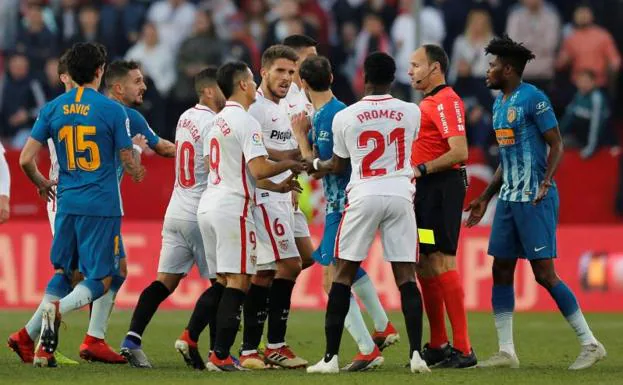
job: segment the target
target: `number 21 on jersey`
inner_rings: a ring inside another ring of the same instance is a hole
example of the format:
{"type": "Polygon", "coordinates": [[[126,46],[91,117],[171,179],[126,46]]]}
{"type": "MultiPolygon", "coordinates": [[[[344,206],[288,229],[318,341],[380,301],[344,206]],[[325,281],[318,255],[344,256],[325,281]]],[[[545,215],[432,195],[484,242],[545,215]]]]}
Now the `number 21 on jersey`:
{"type": "MultiPolygon", "coordinates": [[[[385,167],[373,168],[373,163],[384,157],[385,153],[389,147],[395,145],[396,158],[395,159],[395,171],[403,169],[405,165],[405,129],[399,127],[391,131],[386,139],[381,132],[374,130],[368,130],[361,132],[358,138],[358,147],[362,149],[367,149],[372,141],[373,148],[362,160],[360,173],[362,179],[377,176],[382,176],[387,174],[387,170],[385,167]]],[[[388,165],[387,160],[383,164],[388,165]]]]}

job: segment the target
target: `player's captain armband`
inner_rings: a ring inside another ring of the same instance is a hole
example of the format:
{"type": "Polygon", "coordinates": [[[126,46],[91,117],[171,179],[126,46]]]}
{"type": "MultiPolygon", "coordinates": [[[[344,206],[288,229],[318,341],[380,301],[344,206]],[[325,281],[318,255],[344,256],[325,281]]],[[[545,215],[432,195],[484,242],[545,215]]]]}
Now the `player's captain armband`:
{"type": "Polygon", "coordinates": [[[497,141],[500,147],[501,146],[510,146],[515,144],[515,135],[513,129],[509,128],[504,128],[506,129],[496,129],[495,132],[497,141]]]}
{"type": "Polygon", "coordinates": [[[435,240],[434,233],[432,229],[425,229],[419,228],[418,230],[418,234],[419,242],[423,244],[428,244],[433,245],[435,244],[435,240]]]}

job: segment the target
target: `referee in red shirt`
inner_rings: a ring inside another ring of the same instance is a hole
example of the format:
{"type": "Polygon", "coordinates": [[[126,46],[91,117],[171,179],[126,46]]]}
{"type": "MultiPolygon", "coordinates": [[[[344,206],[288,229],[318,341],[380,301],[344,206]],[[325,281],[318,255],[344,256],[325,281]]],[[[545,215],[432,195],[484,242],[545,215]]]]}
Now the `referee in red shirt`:
{"type": "Polygon", "coordinates": [[[434,45],[423,45],[412,54],[409,73],[414,88],[425,93],[420,105],[421,113],[421,125],[417,139],[413,142],[412,162],[417,180],[416,184],[415,209],[418,228],[433,230],[435,245],[420,244],[420,257],[418,265],[418,274],[431,331],[431,342],[425,345],[422,356],[430,367],[471,368],[478,363],[469,341],[462,283],[456,267],[456,254],[462,215],[462,208],[467,184],[465,170],[462,166],[468,156],[463,102],[453,89],[446,84],[445,75],[448,68],[448,56],[441,47],[434,45]],[[444,304],[452,327],[454,347],[450,345],[445,327],[444,304]]]}

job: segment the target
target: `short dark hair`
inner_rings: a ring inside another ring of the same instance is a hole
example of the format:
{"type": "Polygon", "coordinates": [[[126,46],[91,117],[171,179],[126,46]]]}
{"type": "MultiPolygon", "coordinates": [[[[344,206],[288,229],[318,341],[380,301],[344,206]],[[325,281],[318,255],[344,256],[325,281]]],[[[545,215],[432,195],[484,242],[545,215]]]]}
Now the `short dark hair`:
{"type": "Polygon", "coordinates": [[[318,42],[314,39],[306,35],[294,34],[296,35],[291,35],[287,37],[283,40],[283,44],[296,50],[303,48],[314,47],[318,46],[318,42]]]}
{"type": "Polygon", "coordinates": [[[106,71],[105,76],[105,81],[106,87],[110,89],[114,83],[118,81],[128,75],[131,70],[140,69],[140,66],[138,62],[134,61],[116,60],[109,64],[106,71]]]}
{"type": "Polygon", "coordinates": [[[196,93],[200,96],[204,88],[212,86],[217,84],[217,75],[218,67],[214,66],[208,66],[199,72],[194,78],[194,86],[196,93]]]}
{"type": "Polygon", "coordinates": [[[448,56],[444,49],[440,46],[432,44],[424,44],[424,48],[429,64],[436,62],[440,63],[440,69],[444,75],[447,73],[449,60],[448,56]]]}
{"type": "Polygon", "coordinates": [[[239,61],[234,61],[223,64],[219,67],[217,73],[217,82],[224,95],[228,99],[233,95],[235,87],[235,83],[239,80],[242,75],[246,75],[249,68],[245,62],[239,61]]]}
{"type": "Polygon", "coordinates": [[[261,62],[261,66],[264,68],[269,68],[276,60],[281,59],[286,59],[295,62],[297,61],[299,57],[294,49],[288,46],[284,45],[273,45],[266,49],[262,55],[261,62]]]}
{"type": "Polygon", "coordinates": [[[68,74],[68,66],[67,62],[68,50],[61,55],[59,59],[57,73],[59,76],[63,74],[68,74]]]}
{"type": "Polygon", "coordinates": [[[99,43],[83,42],[75,43],[67,53],[67,61],[68,71],[72,79],[79,85],[81,85],[92,82],[95,78],[97,69],[105,65],[107,53],[105,47],[99,43]]]}
{"type": "Polygon", "coordinates": [[[365,82],[374,85],[389,85],[394,81],[396,68],[395,60],[391,56],[386,53],[376,51],[367,56],[364,62],[364,70],[365,82]]]}
{"type": "Polygon", "coordinates": [[[299,75],[309,86],[313,91],[320,92],[329,90],[331,86],[331,79],[332,71],[330,62],[325,56],[310,56],[304,60],[299,69],[299,75]]]}
{"type": "Polygon", "coordinates": [[[497,56],[504,64],[507,64],[514,68],[519,77],[521,77],[528,61],[533,60],[535,56],[532,51],[524,46],[523,43],[513,41],[506,33],[501,37],[494,37],[485,48],[485,53],[497,56]]]}

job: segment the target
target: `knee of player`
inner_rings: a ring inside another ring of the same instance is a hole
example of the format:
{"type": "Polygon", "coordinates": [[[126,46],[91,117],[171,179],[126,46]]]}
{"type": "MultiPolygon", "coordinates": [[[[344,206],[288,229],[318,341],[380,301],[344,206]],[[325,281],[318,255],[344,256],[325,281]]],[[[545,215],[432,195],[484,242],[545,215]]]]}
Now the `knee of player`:
{"type": "Polygon", "coordinates": [[[238,289],[246,293],[248,290],[251,283],[251,276],[244,274],[227,274],[227,288],[231,288],[238,289]]]}
{"type": "Polygon", "coordinates": [[[409,263],[401,262],[399,263],[392,263],[392,269],[394,276],[396,285],[399,287],[406,283],[411,282],[416,282],[416,263],[409,263]]]}
{"type": "Polygon", "coordinates": [[[512,285],[514,280],[514,265],[507,264],[496,258],[494,261],[492,268],[492,275],[494,280],[494,284],[512,285]]]}
{"type": "Polygon", "coordinates": [[[555,286],[559,281],[559,279],[555,272],[556,271],[552,271],[541,269],[534,269],[534,275],[535,279],[539,285],[543,286],[545,289],[549,290],[555,286]]]}
{"type": "Polygon", "coordinates": [[[259,270],[261,271],[257,271],[255,275],[253,276],[251,281],[254,285],[264,287],[270,287],[275,276],[275,270],[259,270]]]}
{"type": "Polygon", "coordinates": [[[288,258],[277,263],[277,271],[276,276],[280,278],[295,280],[298,276],[302,270],[302,263],[300,258],[288,258]]]}
{"type": "Polygon", "coordinates": [[[170,293],[174,292],[184,275],[180,274],[160,273],[158,273],[157,276],[157,281],[161,282],[169,291],[170,293]]]}

